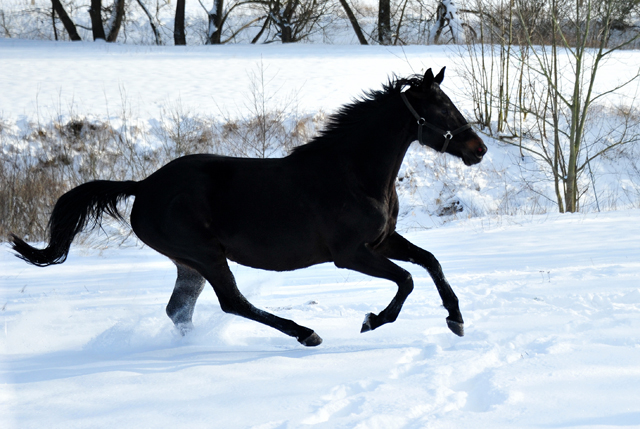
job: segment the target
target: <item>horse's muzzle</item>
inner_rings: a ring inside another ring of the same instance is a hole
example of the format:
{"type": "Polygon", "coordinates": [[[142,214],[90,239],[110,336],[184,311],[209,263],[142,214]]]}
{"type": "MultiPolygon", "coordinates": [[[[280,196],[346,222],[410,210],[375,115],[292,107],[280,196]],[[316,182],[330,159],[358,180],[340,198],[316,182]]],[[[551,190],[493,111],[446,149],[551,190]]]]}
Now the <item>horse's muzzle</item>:
{"type": "Polygon", "coordinates": [[[487,147],[479,137],[476,137],[471,139],[466,142],[466,150],[464,150],[462,158],[465,165],[470,166],[479,163],[487,152],[487,147]]]}

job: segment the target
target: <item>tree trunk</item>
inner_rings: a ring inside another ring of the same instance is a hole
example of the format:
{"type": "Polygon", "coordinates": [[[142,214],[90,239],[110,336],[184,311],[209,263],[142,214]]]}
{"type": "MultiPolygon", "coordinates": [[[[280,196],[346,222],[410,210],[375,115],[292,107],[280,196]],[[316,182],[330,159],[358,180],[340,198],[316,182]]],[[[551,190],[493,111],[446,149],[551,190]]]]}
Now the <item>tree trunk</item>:
{"type": "Polygon", "coordinates": [[[209,26],[208,37],[207,44],[220,44],[221,42],[222,27],[223,23],[224,5],[224,0],[214,0],[214,6],[212,10],[208,12],[209,26]]]}
{"type": "Polygon", "coordinates": [[[346,0],[340,0],[340,2],[347,15],[359,41],[361,45],[368,45],[368,43],[352,10],[348,4],[346,0]]]}
{"type": "Polygon", "coordinates": [[[58,40],[58,34],[56,25],[55,14],[55,9],[52,4],[52,6],[51,15],[53,31],[54,31],[54,38],[57,42],[58,40]]]}
{"type": "Polygon", "coordinates": [[[378,39],[380,44],[385,45],[389,45],[392,43],[391,36],[391,11],[390,0],[379,0],[378,28],[378,39]]]}
{"type": "Polygon", "coordinates": [[[185,4],[186,0],[177,0],[175,19],[174,30],[174,41],[175,45],[186,45],[185,22],[185,4]]]}
{"type": "Polygon", "coordinates": [[[279,23],[282,43],[290,43],[295,42],[293,32],[293,28],[292,22],[297,8],[299,4],[299,0],[288,0],[284,11],[280,16],[280,21],[279,23]]]}
{"type": "Polygon", "coordinates": [[[91,0],[91,6],[89,12],[92,24],[92,29],[93,37],[94,41],[99,39],[106,40],[106,37],[102,21],[101,12],[102,7],[101,0],[91,0]]]}
{"type": "Polygon", "coordinates": [[[290,25],[286,24],[283,24],[280,29],[281,35],[281,39],[282,43],[290,43],[294,42],[290,25]]]}
{"type": "MultiPolygon", "coordinates": [[[[553,152],[554,156],[553,160],[552,169],[554,176],[554,188],[556,195],[557,202],[560,214],[565,212],[565,206],[560,187],[560,183],[563,177],[560,166],[561,156],[561,146],[559,129],[560,125],[559,98],[559,93],[556,91],[551,91],[551,98],[552,120],[554,136],[553,137],[553,152]]],[[[551,67],[553,83],[552,87],[557,88],[559,84],[558,61],[558,37],[559,35],[557,25],[557,4],[555,0],[552,3],[552,45],[551,43],[552,57],[551,67]]],[[[563,181],[563,187],[566,188],[563,181]]]]}
{"type": "Polygon", "coordinates": [[[444,29],[449,26],[450,22],[447,16],[447,8],[441,1],[438,5],[436,15],[436,20],[438,27],[435,33],[434,39],[434,43],[437,44],[440,42],[440,38],[444,29]]]}
{"type": "Polygon", "coordinates": [[[63,24],[69,36],[71,41],[80,41],[82,40],[78,33],[75,25],[71,19],[66,12],[60,0],[52,0],[52,4],[53,8],[63,24]]]}
{"type": "Polygon", "coordinates": [[[114,5],[114,11],[112,12],[112,16],[110,20],[110,24],[109,33],[107,37],[107,42],[116,42],[120,28],[124,17],[125,11],[125,0],[115,0],[114,5]]]}

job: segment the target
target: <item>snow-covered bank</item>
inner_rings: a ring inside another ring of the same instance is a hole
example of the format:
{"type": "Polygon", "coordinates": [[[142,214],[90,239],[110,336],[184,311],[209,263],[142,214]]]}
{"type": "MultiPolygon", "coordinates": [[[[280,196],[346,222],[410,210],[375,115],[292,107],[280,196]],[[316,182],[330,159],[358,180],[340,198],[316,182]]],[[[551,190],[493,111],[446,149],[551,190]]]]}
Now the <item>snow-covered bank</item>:
{"type": "Polygon", "coordinates": [[[382,310],[396,291],[393,284],[324,265],[289,273],[271,273],[234,266],[240,288],[254,304],[315,329],[326,341],[316,349],[305,349],[290,338],[262,325],[222,313],[211,290],[207,287],[195,309],[195,331],[185,339],[177,336],[163,310],[175,280],[173,264],[148,249],[110,248],[101,252],[76,247],[66,264],[45,269],[31,267],[11,255],[5,246],[0,253],[1,319],[0,426],[4,428],[77,427],[179,427],[270,428],[325,427],[396,428],[631,427],[640,423],[640,406],[637,400],[640,376],[640,210],[600,214],[485,218],[455,222],[437,229],[407,234],[412,241],[432,251],[440,260],[459,299],[468,329],[465,337],[457,338],[447,330],[437,293],[428,275],[416,266],[408,266],[417,284],[397,322],[365,334],[358,333],[365,312],[382,310]]]}

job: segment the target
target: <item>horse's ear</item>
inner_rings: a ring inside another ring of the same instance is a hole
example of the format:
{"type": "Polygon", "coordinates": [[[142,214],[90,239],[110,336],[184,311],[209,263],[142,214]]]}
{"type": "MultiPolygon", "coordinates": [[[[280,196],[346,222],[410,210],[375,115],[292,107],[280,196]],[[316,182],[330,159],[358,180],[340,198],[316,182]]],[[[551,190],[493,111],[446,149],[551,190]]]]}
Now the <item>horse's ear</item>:
{"type": "Polygon", "coordinates": [[[434,82],[434,76],[432,71],[430,67],[425,73],[422,84],[422,90],[426,92],[430,90],[433,82],[434,82]]]}
{"type": "Polygon", "coordinates": [[[434,81],[439,84],[441,84],[444,78],[445,71],[446,67],[443,67],[439,73],[435,76],[434,81]]]}

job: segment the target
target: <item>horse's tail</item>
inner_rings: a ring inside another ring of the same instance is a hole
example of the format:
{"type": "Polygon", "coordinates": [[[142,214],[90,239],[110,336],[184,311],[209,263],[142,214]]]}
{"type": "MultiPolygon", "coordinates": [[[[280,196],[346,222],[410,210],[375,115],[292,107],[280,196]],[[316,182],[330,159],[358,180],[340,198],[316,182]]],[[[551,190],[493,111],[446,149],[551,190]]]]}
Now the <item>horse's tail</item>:
{"type": "Polygon", "coordinates": [[[137,181],[92,181],[81,185],[69,191],[60,197],[55,205],[48,224],[50,237],[47,247],[43,249],[35,249],[20,238],[11,234],[12,249],[18,253],[18,257],[36,266],[45,266],[62,263],[66,260],[73,238],[91,222],[94,226],[100,223],[104,212],[118,219],[124,220],[117,208],[118,202],[136,193],[137,181]]]}

